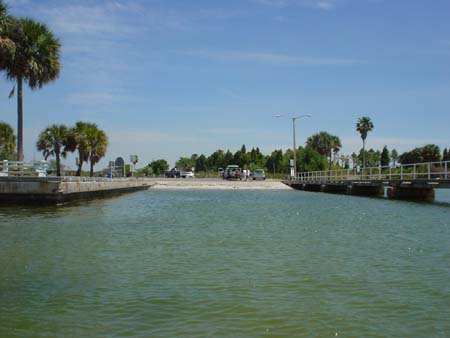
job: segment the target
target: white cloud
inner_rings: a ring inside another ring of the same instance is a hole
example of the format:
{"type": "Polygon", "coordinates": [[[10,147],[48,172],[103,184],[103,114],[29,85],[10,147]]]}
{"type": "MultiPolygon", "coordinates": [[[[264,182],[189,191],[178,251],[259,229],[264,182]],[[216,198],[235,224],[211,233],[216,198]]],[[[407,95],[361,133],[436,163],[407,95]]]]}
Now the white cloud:
{"type": "Polygon", "coordinates": [[[329,10],[333,8],[335,6],[335,2],[332,0],[327,0],[329,1],[324,0],[323,1],[319,1],[317,2],[317,6],[321,9],[325,10],[329,10]]]}
{"type": "Polygon", "coordinates": [[[198,49],[191,49],[189,50],[183,50],[178,52],[181,54],[209,59],[213,60],[222,61],[247,62],[251,62],[266,63],[284,65],[293,65],[297,64],[308,65],[341,65],[361,63],[365,63],[367,61],[354,59],[326,58],[319,57],[315,58],[311,57],[305,57],[293,55],[267,52],[248,52],[231,50],[219,51],[213,51],[198,49]]]}

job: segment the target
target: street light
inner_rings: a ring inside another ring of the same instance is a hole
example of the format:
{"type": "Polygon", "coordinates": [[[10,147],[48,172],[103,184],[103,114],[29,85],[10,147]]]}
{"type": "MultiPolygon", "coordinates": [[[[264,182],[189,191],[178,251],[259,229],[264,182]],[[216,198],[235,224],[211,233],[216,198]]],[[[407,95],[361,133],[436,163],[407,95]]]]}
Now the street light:
{"type": "MultiPolygon", "coordinates": [[[[296,140],[295,125],[295,121],[300,118],[306,118],[306,117],[310,118],[312,116],[309,114],[302,114],[304,115],[292,116],[288,117],[292,119],[293,131],[293,152],[294,156],[293,175],[295,179],[297,172],[296,166],[297,164],[296,153],[296,140]]],[[[286,116],[282,114],[278,114],[274,116],[277,118],[285,117],[286,116]]]]}

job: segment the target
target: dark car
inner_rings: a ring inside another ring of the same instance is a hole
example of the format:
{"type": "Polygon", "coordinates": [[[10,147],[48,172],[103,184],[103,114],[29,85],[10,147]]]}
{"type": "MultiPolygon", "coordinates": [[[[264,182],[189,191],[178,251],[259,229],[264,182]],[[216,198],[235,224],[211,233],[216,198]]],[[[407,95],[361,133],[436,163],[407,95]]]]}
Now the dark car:
{"type": "Polygon", "coordinates": [[[169,178],[180,178],[181,176],[181,171],[177,168],[175,167],[170,170],[166,171],[165,170],[164,177],[169,178]]]}

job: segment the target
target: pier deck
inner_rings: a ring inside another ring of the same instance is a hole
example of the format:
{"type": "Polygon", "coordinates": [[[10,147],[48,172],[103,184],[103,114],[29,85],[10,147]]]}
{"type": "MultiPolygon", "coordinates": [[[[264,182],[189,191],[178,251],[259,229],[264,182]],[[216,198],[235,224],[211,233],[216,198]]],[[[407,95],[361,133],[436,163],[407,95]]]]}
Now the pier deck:
{"type": "Polygon", "coordinates": [[[302,172],[288,180],[284,181],[285,184],[295,189],[301,190],[365,196],[378,196],[383,195],[387,186],[387,197],[396,199],[419,200],[434,200],[434,189],[441,188],[450,188],[450,161],[444,161],[442,162],[436,162],[399,165],[387,167],[376,167],[361,169],[348,169],[324,171],[302,172]]]}
{"type": "Polygon", "coordinates": [[[108,197],[114,195],[148,189],[149,183],[139,179],[118,179],[96,178],[70,177],[0,177],[0,203],[17,204],[59,204],[75,200],[108,197]]]}

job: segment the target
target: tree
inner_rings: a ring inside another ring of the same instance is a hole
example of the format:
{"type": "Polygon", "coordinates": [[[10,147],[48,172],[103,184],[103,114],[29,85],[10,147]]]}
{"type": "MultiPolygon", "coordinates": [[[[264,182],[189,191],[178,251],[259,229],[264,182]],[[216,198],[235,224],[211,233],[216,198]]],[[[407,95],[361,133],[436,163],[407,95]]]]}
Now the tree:
{"type": "Polygon", "coordinates": [[[14,51],[14,45],[10,39],[6,35],[9,29],[9,25],[11,24],[12,18],[8,13],[8,9],[6,4],[4,0],[0,0],[0,54],[2,57],[6,55],[11,56],[9,52],[14,51]],[[1,54],[5,52],[7,54],[1,54]]]}
{"type": "Polygon", "coordinates": [[[330,140],[332,136],[332,135],[326,132],[322,131],[320,132],[315,134],[307,138],[306,144],[311,147],[323,156],[327,157],[331,149],[330,148],[330,140]]]}
{"type": "Polygon", "coordinates": [[[56,161],[56,175],[61,177],[61,168],[60,159],[61,157],[66,158],[68,149],[66,148],[70,131],[68,127],[64,125],[53,124],[49,126],[40,133],[36,144],[37,150],[42,151],[46,161],[50,156],[54,156],[56,161]]]}
{"type": "Polygon", "coordinates": [[[14,55],[15,49],[15,45],[12,40],[8,37],[8,33],[10,29],[13,19],[8,13],[8,9],[4,0],[0,0],[0,71],[4,70],[9,61],[14,55]]]}
{"type": "Polygon", "coordinates": [[[334,134],[331,138],[331,151],[329,155],[329,170],[331,170],[332,156],[336,156],[342,147],[341,141],[340,140],[338,136],[334,136],[334,134]]]}
{"type": "Polygon", "coordinates": [[[0,0],[0,23],[3,23],[7,15],[7,7],[3,0],[0,0]]]}
{"type": "Polygon", "coordinates": [[[389,166],[390,160],[390,156],[389,151],[386,145],[385,145],[382,150],[380,158],[380,162],[381,166],[389,166]]]}
{"type": "Polygon", "coordinates": [[[442,162],[443,161],[450,161],[450,151],[448,149],[444,149],[443,154],[442,162]]]}
{"type": "Polygon", "coordinates": [[[93,177],[94,171],[94,167],[106,154],[108,143],[108,138],[105,132],[98,128],[95,124],[87,129],[86,134],[89,152],[90,172],[90,177],[93,177]]]}
{"type": "Polygon", "coordinates": [[[227,151],[224,156],[224,160],[225,166],[233,164],[233,155],[230,150],[227,150],[227,151]]]}
{"type": "Polygon", "coordinates": [[[367,136],[368,133],[373,130],[374,126],[370,118],[368,117],[362,117],[360,118],[359,118],[356,124],[356,130],[360,133],[362,141],[363,141],[363,149],[362,147],[363,153],[363,167],[364,169],[366,165],[365,160],[365,143],[367,136]]]}
{"type": "Polygon", "coordinates": [[[72,151],[78,150],[78,165],[77,169],[76,176],[81,176],[82,172],[82,167],[85,162],[89,161],[90,153],[90,148],[89,139],[87,134],[91,128],[93,130],[98,129],[97,124],[78,121],[75,125],[71,130],[71,134],[69,138],[69,142],[72,149],[72,151]]]}
{"type": "Polygon", "coordinates": [[[195,162],[195,168],[196,172],[206,172],[207,170],[207,158],[203,154],[198,157],[197,158],[195,162]]]}
{"type": "Polygon", "coordinates": [[[185,157],[180,157],[180,158],[175,164],[176,167],[186,170],[191,170],[191,168],[195,167],[195,160],[191,159],[193,158],[185,157]]]}
{"type": "Polygon", "coordinates": [[[280,172],[287,174],[289,173],[290,169],[290,162],[293,157],[293,153],[292,149],[287,149],[284,154],[282,159],[280,172]]]}
{"type": "Polygon", "coordinates": [[[281,172],[282,161],[283,157],[283,152],[280,148],[280,150],[274,150],[271,154],[267,159],[266,164],[266,168],[269,170],[273,171],[274,174],[278,172],[281,172]]]}
{"type": "Polygon", "coordinates": [[[348,155],[343,155],[343,154],[337,157],[338,163],[339,166],[343,169],[349,169],[350,161],[350,156],[348,155]]]}
{"type": "Polygon", "coordinates": [[[422,151],[422,161],[425,162],[438,162],[442,159],[441,154],[439,146],[432,144],[428,144],[423,147],[421,153],[422,151]]]}
{"type": "Polygon", "coordinates": [[[125,164],[125,177],[130,177],[131,175],[131,165],[129,164],[125,164]]]}
{"type": "Polygon", "coordinates": [[[396,149],[393,149],[391,152],[391,153],[390,157],[394,166],[395,166],[399,157],[398,153],[396,149]]]}
{"type": "Polygon", "coordinates": [[[241,167],[243,167],[248,164],[248,158],[245,145],[242,145],[241,149],[239,150],[234,154],[233,163],[238,165],[241,167]]]}
{"type": "Polygon", "coordinates": [[[298,163],[299,167],[297,168],[299,172],[316,171],[321,171],[326,169],[327,165],[327,159],[323,156],[313,148],[308,145],[304,148],[300,146],[297,158],[298,158],[298,163]]]}
{"type": "Polygon", "coordinates": [[[406,152],[402,153],[399,157],[399,162],[402,164],[408,164],[417,163],[421,163],[423,159],[422,160],[421,152],[421,148],[414,148],[413,150],[406,152]]]}
{"type": "Polygon", "coordinates": [[[255,148],[253,147],[250,152],[248,158],[249,162],[253,169],[258,168],[264,168],[266,163],[266,159],[264,155],[263,155],[258,147],[255,148]]]}
{"type": "Polygon", "coordinates": [[[352,162],[352,167],[353,169],[357,168],[357,167],[359,164],[359,159],[358,155],[354,152],[349,156],[351,156],[352,162]]]}
{"type": "Polygon", "coordinates": [[[437,162],[441,160],[440,148],[436,145],[430,144],[423,147],[414,148],[414,149],[408,152],[401,154],[399,158],[399,162],[403,164],[423,163],[430,162],[437,162]]]}
{"type": "MultiPolygon", "coordinates": [[[[12,81],[17,85],[17,110],[18,114],[17,135],[17,159],[23,162],[23,83],[27,83],[32,90],[40,89],[46,84],[57,79],[60,72],[60,42],[47,27],[45,24],[29,19],[12,19],[11,23],[2,27],[2,32],[1,41],[8,41],[9,48],[5,48],[3,42],[0,47],[0,71],[6,71],[6,78],[12,81]]],[[[10,95],[14,95],[14,88],[10,95]]]]}
{"type": "Polygon", "coordinates": [[[13,160],[15,147],[16,147],[15,136],[13,128],[8,124],[0,121],[0,160],[13,160]]]}
{"type": "Polygon", "coordinates": [[[137,169],[137,174],[143,176],[141,175],[146,176],[148,177],[153,175],[153,169],[149,166],[151,165],[148,165],[143,168],[138,170],[137,169]]]}
{"type": "Polygon", "coordinates": [[[217,170],[217,169],[221,167],[223,168],[227,165],[225,161],[225,156],[223,150],[220,150],[220,149],[216,151],[207,158],[207,166],[211,169],[217,170]]]}
{"type": "Polygon", "coordinates": [[[162,159],[158,159],[151,162],[149,165],[152,169],[153,173],[158,176],[163,175],[165,171],[169,169],[169,165],[166,160],[162,159]]]}
{"type": "Polygon", "coordinates": [[[311,147],[315,150],[321,155],[329,159],[329,170],[331,170],[331,166],[333,154],[337,154],[342,146],[339,137],[335,136],[323,131],[315,134],[307,138],[306,144],[311,147]]]}

